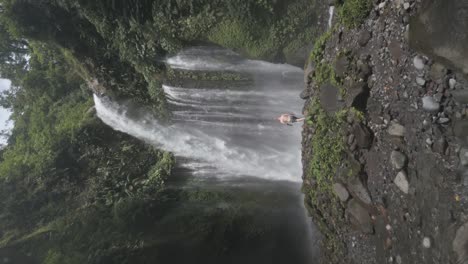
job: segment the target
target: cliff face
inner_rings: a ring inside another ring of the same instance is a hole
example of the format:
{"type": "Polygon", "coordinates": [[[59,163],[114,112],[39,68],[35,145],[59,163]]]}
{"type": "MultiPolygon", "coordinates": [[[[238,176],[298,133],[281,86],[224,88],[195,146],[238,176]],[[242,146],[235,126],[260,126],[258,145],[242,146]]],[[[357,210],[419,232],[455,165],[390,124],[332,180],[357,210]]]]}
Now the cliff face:
{"type": "Polygon", "coordinates": [[[303,152],[305,205],[324,235],[322,263],[465,263],[468,234],[466,230],[466,171],[467,159],[466,140],[468,131],[467,110],[468,83],[463,72],[466,57],[460,41],[466,38],[466,33],[461,32],[467,16],[460,16],[466,9],[466,1],[390,1],[356,1],[337,6],[338,14],[334,20],[334,26],[317,41],[306,70],[306,89],[301,96],[306,99],[304,114],[308,116],[303,133],[303,152]],[[455,10],[453,19],[449,19],[450,10],[455,10]],[[362,18],[354,14],[369,14],[362,18]],[[454,53],[461,55],[454,59],[454,53]]]}

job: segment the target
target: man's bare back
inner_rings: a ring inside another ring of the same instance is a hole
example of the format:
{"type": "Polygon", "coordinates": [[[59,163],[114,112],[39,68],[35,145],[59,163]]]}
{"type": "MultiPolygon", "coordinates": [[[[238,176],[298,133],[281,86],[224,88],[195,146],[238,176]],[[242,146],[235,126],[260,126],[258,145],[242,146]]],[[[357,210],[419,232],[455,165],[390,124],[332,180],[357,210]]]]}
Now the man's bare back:
{"type": "Polygon", "coordinates": [[[292,126],[293,123],[300,122],[305,120],[305,118],[299,118],[297,117],[293,114],[282,114],[281,116],[277,118],[280,122],[280,123],[285,124],[289,126],[292,126]]]}

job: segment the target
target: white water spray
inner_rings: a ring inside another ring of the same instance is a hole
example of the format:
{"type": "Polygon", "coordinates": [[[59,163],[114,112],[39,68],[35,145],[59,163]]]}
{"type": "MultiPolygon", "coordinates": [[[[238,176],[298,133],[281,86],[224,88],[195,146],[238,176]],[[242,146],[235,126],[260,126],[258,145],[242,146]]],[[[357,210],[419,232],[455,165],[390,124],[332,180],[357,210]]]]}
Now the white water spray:
{"type": "Polygon", "coordinates": [[[332,26],[332,22],[334,15],[335,8],[334,6],[330,6],[329,9],[329,13],[328,28],[331,28],[332,26]]]}
{"type": "Polygon", "coordinates": [[[170,66],[177,69],[204,70],[222,70],[226,69],[248,72],[255,79],[251,87],[242,87],[242,89],[222,89],[215,87],[202,88],[163,86],[173,115],[173,125],[163,126],[150,115],[137,107],[113,102],[106,98],[94,97],[98,116],[107,124],[115,129],[134,136],[187,160],[184,165],[194,170],[195,175],[222,177],[250,176],[273,180],[300,181],[302,172],[300,146],[301,137],[299,123],[294,127],[286,127],[276,122],[275,118],[282,113],[287,112],[300,113],[302,103],[298,96],[302,82],[302,71],[298,68],[288,65],[280,65],[257,61],[238,59],[232,52],[216,49],[196,48],[168,60],[170,66]]]}

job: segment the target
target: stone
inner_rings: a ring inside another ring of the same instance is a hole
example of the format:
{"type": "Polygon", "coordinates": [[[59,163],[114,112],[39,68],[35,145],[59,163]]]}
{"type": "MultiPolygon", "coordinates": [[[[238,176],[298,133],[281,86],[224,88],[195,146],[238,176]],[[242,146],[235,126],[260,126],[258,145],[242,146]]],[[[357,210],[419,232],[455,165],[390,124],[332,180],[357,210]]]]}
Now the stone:
{"type": "Polygon", "coordinates": [[[358,44],[363,47],[367,45],[372,36],[371,32],[367,31],[368,30],[364,30],[360,32],[358,39],[358,44]]]}
{"type": "Polygon", "coordinates": [[[299,94],[301,95],[299,95],[301,99],[306,100],[309,98],[310,98],[310,96],[309,89],[305,89],[299,94]]]}
{"type": "Polygon", "coordinates": [[[360,179],[359,177],[352,177],[348,180],[347,184],[347,188],[348,190],[354,198],[359,200],[363,203],[367,205],[371,205],[372,201],[368,190],[364,185],[360,179]]]}
{"type": "Polygon", "coordinates": [[[404,193],[407,194],[409,193],[409,183],[407,177],[407,175],[405,171],[400,171],[397,175],[394,180],[395,185],[404,193]]]}
{"type": "Polygon", "coordinates": [[[462,264],[466,264],[467,263],[468,255],[468,222],[460,226],[456,232],[454,240],[452,242],[452,247],[453,251],[457,254],[458,258],[458,263],[462,264]]]}
{"type": "Polygon", "coordinates": [[[429,249],[431,246],[431,239],[428,237],[424,237],[422,243],[424,248],[429,249]]]}
{"type": "Polygon", "coordinates": [[[359,202],[354,199],[351,199],[348,203],[347,205],[346,214],[350,220],[352,224],[363,232],[367,234],[373,234],[374,232],[372,223],[371,218],[368,212],[359,202]]]}
{"type": "Polygon", "coordinates": [[[450,122],[450,119],[445,117],[441,117],[437,122],[440,124],[446,124],[450,122]]]}
{"type": "Polygon", "coordinates": [[[315,66],[313,62],[311,60],[307,65],[306,69],[304,71],[304,81],[305,85],[308,85],[310,83],[315,72],[315,66]]]}
{"type": "Polygon", "coordinates": [[[468,148],[461,148],[459,153],[460,163],[461,165],[466,167],[467,165],[468,167],[468,148]]]}
{"type": "Polygon", "coordinates": [[[436,80],[444,78],[447,73],[447,69],[441,64],[436,62],[437,63],[435,63],[431,65],[430,76],[432,80],[436,80]]]}
{"type": "Polygon", "coordinates": [[[423,70],[425,66],[424,60],[419,56],[415,56],[417,57],[414,57],[413,62],[415,68],[419,70],[423,70]]]}
{"type": "Polygon", "coordinates": [[[416,78],[416,82],[419,86],[423,86],[427,83],[426,82],[423,78],[419,77],[416,78]]]}
{"type": "Polygon", "coordinates": [[[372,74],[372,71],[368,64],[363,62],[360,59],[357,63],[357,64],[359,71],[359,77],[365,80],[366,79],[372,74]]]}
{"type": "Polygon", "coordinates": [[[403,126],[398,123],[392,121],[388,129],[388,132],[391,136],[404,137],[405,133],[406,135],[406,130],[404,126],[403,126]]]}
{"type": "Polygon", "coordinates": [[[438,112],[440,108],[440,104],[431,96],[425,96],[422,98],[423,108],[423,109],[429,112],[438,112]]]}
{"type": "Polygon", "coordinates": [[[457,90],[451,91],[451,93],[453,97],[454,100],[461,104],[468,104],[468,89],[464,89],[462,90],[457,90]]]}
{"type": "Polygon", "coordinates": [[[406,155],[398,151],[392,151],[390,158],[392,166],[397,170],[400,170],[404,168],[407,162],[407,158],[406,155]]]}
{"type": "Polygon", "coordinates": [[[433,151],[442,155],[444,155],[448,147],[448,143],[446,139],[443,137],[440,138],[434,142],[433,149],[433,151]]]}
{"type": "Polygon", "coordinates": [[[358,146],[363,149],[367,149],[371,147],[372,141],[372,136],[371,132],[368,127],[364,126],[362,123],[358,123],[353,125],[352,132],[354,135],[358,146]]]}
{"type": "Polygon", "coordinates": [[[403,7],[405,10],[409,10],[410,8],[410,4],[407,2],[406,1],[403,5],[403,7]]]}
{"type": "Polygon", "coordinates": [[[455,89],[457,82],[454,78],[450,78],[452,79],[449,79],[449,85],[450,89],[455,89]]]}
{"type": "Polygon", "coordinates": [[[342,202],[346,202],[349,198],[350,197],[349,193],[344,185],[340,183],[335,183],[334,185],[333,183],[333,188],[334,192],[342,202]]]}

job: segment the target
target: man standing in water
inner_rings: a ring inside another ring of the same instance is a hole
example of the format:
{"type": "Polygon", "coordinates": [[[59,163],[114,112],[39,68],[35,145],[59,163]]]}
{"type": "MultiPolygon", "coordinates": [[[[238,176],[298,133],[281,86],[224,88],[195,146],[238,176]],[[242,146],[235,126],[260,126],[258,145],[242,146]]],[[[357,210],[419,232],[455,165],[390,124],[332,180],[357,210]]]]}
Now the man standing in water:
{"type": "Polygon", "coordinates": [[[292,126],[293,123],[300,122],[305,120],[305,118],[299,118],[297,117],[293,114],[282,114],[281,116],[277,118],[280,122],[280,123],[285,124],[289,126],[292,126]]]}

